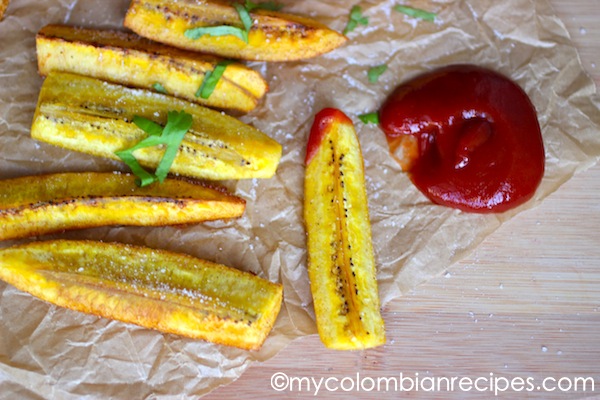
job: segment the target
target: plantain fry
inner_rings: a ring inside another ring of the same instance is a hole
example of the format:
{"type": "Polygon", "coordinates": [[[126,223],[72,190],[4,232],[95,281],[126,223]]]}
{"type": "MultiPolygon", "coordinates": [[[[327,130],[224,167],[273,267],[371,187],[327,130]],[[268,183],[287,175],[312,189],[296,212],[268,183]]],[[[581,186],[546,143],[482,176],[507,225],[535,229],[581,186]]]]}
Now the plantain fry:
{"type": "Polygon", "coordinates": [[[308,238],[308,269],[318,329],[322,342],[329,348],[345,350],[362,349],[385,344],[384,323],[380,313],[380,307],[364,177],[363,161],[358,140],[351,120],[338,109],[325,109],[316,115],[307,146],[305,185],[304,215],[308,238]]]}
{"type": "MultiPolygon", "coordinates": [[[[169,96],[140,89],[134,89],[88,77],[59,72],[51,72],[45,79],[40,93],[31,131],[32,138],[72,150],[103,157],[120,160],[115,152],[131,148],[145,137],[145,132],[132,122],[136,115],[164,125],[169,110],[183,110],[192,115],[193,123],[182,142],[169,172],[194,178],[215,180],[261,178],[269,178],[274,175],[281,156],[281,145],[262,132],[232,117],[190,102],[169,96]]],[[[139,164],[145,167],[156,168],[164,152],[156,146],[134,151],[139,164]]]]}
{"type": "Polygon", "coordinates": [[[341,34],[312,19],[268,10],[256,9],[249,13],[250,21],[243,21],[235,7],[230,3],[207,0],[200,1],[190,0],[132,0],[124,21],[125,26],[142,36],[180,48],[205,52],[236,59],[268,61],[292,61],[314,57],[331,51],[345,43],[347,38],[341,34]],[[190,38],[190,31],[198,28],[215,26],[247,33],[247,42],[234,34],[218,36],[204,35],[198,38],[190,38]],[[243,30],[248,22],[251,24],[248,31],[243,30]]]}
{"type": "Polygon", "coordinates": [[[0,0],[0,22],[4,17],[4,15],[9,4],[10,0],[0,0]]]}
{"type": "Polygon", "coordinates": [[[56,241],[34,242],[0,250],[0,279],[47,302],[74,310],[135,324],[160,331],[246,349],[259,349],[273,327],[282,302],[282,287],[252,274],[189,256],[165,251],[113,243],[58,240],[56,241]]]}
{"type": "Polygon", "coordinates": [[[232,109],[247,112],[255,108],[268,89],[267,83],[260,74],[240,63],[230,63],[210,96],[206,99],[195,95],[208,73],[213,70],[222,59],[214,56],[181,50],[149,41],[134,34],[109,30],[79,28],[61,25],[48,25],[41,29],[36,36],[38,67],[40,74],[45,75],[52,71],[60,71],[89,76],[112,82],[146,89],[161,88],[168,94],[211,107],[223,109],[232,109]]]}
{"type": "Polygon", "coordinates": [[[87,172],[89,173],[61,173],[36,176],[28,176],[0,181],[0,240],[16,239],[62,231],[110,225],[155,226],[197,223],[218,219],[235,218],[242,216],[245,209],[245,200],[196,183],[179,179],[166,179],[161,185],[155,184],[141,189],[135,183],[135,177],[128,174],[87,172]]]}

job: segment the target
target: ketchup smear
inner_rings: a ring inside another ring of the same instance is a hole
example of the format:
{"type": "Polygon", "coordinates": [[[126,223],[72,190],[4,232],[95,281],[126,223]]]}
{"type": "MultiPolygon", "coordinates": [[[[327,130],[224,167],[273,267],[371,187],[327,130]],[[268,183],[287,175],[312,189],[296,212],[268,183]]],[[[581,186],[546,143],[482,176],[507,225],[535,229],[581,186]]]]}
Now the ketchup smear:
{"type": "Polygon", "coordinates": [[[380,111],[380,124],[385,133],[392,155],[402,148],[405,164],[408,150],[409,163],[405,165],[415,186],[435,203],[471,212],[484,213],[504,212],[525,202],[533,196],[543,177],[545,157],[542,137],[535,109],[525,92],[512,81],[494,71],[471,65],[453,65],[422,75],[398,87],[388,98],[380,111]]]}

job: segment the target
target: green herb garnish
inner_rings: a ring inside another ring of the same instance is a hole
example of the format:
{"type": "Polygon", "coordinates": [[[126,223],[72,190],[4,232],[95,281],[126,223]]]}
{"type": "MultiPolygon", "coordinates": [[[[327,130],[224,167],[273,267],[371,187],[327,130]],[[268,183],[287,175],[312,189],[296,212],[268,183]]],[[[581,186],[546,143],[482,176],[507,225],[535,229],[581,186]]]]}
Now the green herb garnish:
{"type": "Polygon", "coordinates": [[[361,121],[365,124],[371,124],[369,123],[375,124],[379,124],[379,116],[377,112],[374,112],[370,113],[362,114],[358,116],[361,121]]]}
{"type": "Polygon", "coordinates": [[[164,128],[160,125],[150,120],[143,117],[135,116],[133,120],[134,124],[147,133],[145,138],[132,147],[115,153],[120,159],[128,165],[134,174],[138,177],[137,184],[142,187],[153,183],[157,181],[162,183],[166,177],[171,166],[175,158],[180,145],[185,135],[192,125],[192,116],[184,111],[179,112],[175,111],[169,111],[166,124],[164,128]],[[141,166],[133,154],[136,150],[149,147],[159,146],[160,145],[166,146],[163,156],[156,169],[154,174],[147,171],[141,166]]]}
{"type": "Polygon", "coordinates": [[[386,71],[388,67],[385,63],[381,65],[373,67],[370,68],[367,73],[369,82],[372,83],[376,83],[381,75],[386,71]]]}
{"type": "Polygon", "coordinates": [[[362,15],[362,10],[360,6],[353,6],[350,12],[348,23],[343,31],[344,35],[352,31],[359,25],[368,25],[369,18],[362,15]]]}
{"type": "Polygon", "coordinates": [[[234,3],[233,5],[237,12],[244,26],[244,28],[246,32],[246,39],[247,37],[247,33],[249,32],[253,22],[248,10],[245,6],[238,3],[234,3]]]}
{"type": "Polygon", "coordinates": [[[215,89],[218,82],[222,76],[227,66],[234,61],[228,60],[222,60],[217,63],[213,70],[207,71],[201,85],[197,91],[195,95],[203,99],[208,99],[215,89]]]}
{"type": "Polygon", "coordinates": [[[161,83],[157,82],[152,85],[152,87],[153,89],[158,92],[163,94],[167,94],[167,90],[166,89],[161,83]]]}
{"type": "Polygon", "coordinates": [[[424,10],[411,7],[402,5],[394,5],[394,10],[405,14],[412,17],[428,21],[435,21],[436,13],[429,12],[424,10]]]}
{"type": "Polygon", "coordinates": [[[249,0],[246,0],[244,5],[247,11],[250,12],[256,9],[260,9],[272,11],[278,11],[283,8],[283,5],[273,1],[268,1],[259,3],[255,3],[249,0]]]}
{"type": "Polygon", "coordinates": [[[247,43],[248,42],[247,33],[244,29],[237,27],[226,25],[218,26],[199,27],[186,30],[184,34],[187,38],[194,40],[198,39],[204,35],[215,36],[223,36],[232,35],[237,37],[247,43]]]}
{"type": "Polygon", "coordinates": [[[238,27],[228,25],[212,26],[206,26],[188,29],[184,33],[185,37],[195,40],[205,35],[214,36],[221,36],[232,35],[242,40],[246,43],[248,43],[248,35],[253,22],[248,9],[243,5],[235,2],[233,5],[237,12],[244,27],[243,29],[238,27]]]}

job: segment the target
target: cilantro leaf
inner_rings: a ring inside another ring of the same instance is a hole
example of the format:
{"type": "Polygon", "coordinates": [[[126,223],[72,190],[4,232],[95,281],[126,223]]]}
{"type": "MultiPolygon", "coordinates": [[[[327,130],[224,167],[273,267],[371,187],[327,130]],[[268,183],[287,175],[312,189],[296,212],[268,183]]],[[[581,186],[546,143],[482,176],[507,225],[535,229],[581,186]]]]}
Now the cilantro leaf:
{"type": "Polygon", "coordinates": [[[371,123],[375,124],[379,124],[379,116],[377,112],[374,112],[370,113],[362,114],[358,116],[361,121],[365,124],[369,124],[371,123]]]}
{"type": "Polygon", "coordinates": [[[234,3],[233,5],[237,12],[244,26],[245,32],[249,32],[253,22],[248,10],[245,6],[238,3],[234,3]]]}
{"type": "Polygon", "coordinates": [[[383,64],[378,66],[372,67],[370,68],[367,73],[369,82],[372,83],[376,83],[381,75],[385,72],[388,68],[386,64],[383,64]]]}
{"type": "Polygon", "coordinates": [[[163,129],[163,127],[155,122],[140,116],[134,116],[133,123],[141,129],[145,131],[149,136],[161,136],[163,129]]]}
{"type": "Polygon", "coordinates": [[[258,3],[254,3],[254,2],[250,0],[246,0],[244,5],[247,11],[250,12],[256,9],[262,9],[272,11],[278,11],[282,9],[283,5],[278,3],[274,1],[269,1],[258,3]]]}
{"type": "Polygon", "coordinates": [[[185,37],[194,40],[198,39],[204,35],[215,36],[223,36],[232,35],[242,40],[247,43],[248,42],[247,31],[241,28],[227,25],[220,26],[206,26],[193,28],[189,29],[184,32],[185,37]]]}
{"type": "Polygon", "coordinates": [[[429,12],[424,10],[411,7],[402,5],[394,5],[394,10],[412,17],[428,21],[435,21],[436,13],[429,12]]]}
{"type": "Polygon", "coordinates": [[[114,153],[131,169],[132,173],[139,179],[136,179],[136,184],[141,187],[149,185],[156,181],[156,176],[153,174],[147,171],[139,164],[137,160],[132,153],[128,150],[124,151],[121,151],[114,153]]]}
{"type": "Polygon", "coordinates": [[[343,31],[344,35],[352,31],[359,25],[368,25],[369,21],[368,17],[362,16],[362,8],[356,5],[352,7],[347,25],[343,31]]]}
{"type": "Polygon", "coordinates": [[[175,111],[168,111],[167,122],[164,128],[158,124],[143,117],[135,116],[133,120],[134,124],[147,133],[145,138],[132,147],[115,153],[119,158],[129,166],[132,171],[138,178],[137,184],[143,187],[157,181],[162,183],[166,177],[171,166],[175,158],[180,145],[185,135],[192,125],[192,116],[184,111],[179,112],[175,111]],[[158,165],[154,174],[147,171],[141,166],[133,154],[136,150],[149,147],[159,146],[160,145],[166,146],[165,152],[158,165]]]}
{"type": "Polygon", "coordinates": [[[167,147],[157,168],[155,174],[160,183],[162,183],[166,177],[177,154],[180,145],[185,135],[192,125],[193,120],[191,115],[184,112],[169,111],[168,116],[168,120],[161,136],[163,142],[167,147]]]}
{"type": "Polygon", "coordinates": [[[166,89],[161,83],[157,82],[152,85],[152,87],[153,89],[158,92],[163,94],[167,94],[167,90],[166,89]]]}
{"type": "Polygon", "coordinates": [[[213,70],[207,71],[200,87],[196,93],[196,97],[200,97],[204,99],[208,99],[215,89],[217,84],[224,72],[227,66],[234,61],[228,60],[222,60],[217,63],[213,70]]]}
{"type": "MultiPolygon", "coordinates": [[[[247,7],[238,3],[234,3],[233,6],[236,10],[244,27],[243,29],[238,27],[228,25],[212,26],[205,26],[188,29],[184,32],[184,36],[190,39],[195,40],[205,35],[214,36],[221,36],[232,35],[242,40],[247,44],[249,41],[248,35],[253,23],[252,18],[247,7]]],[[[259,6],[255,4],[255,8],[259,6]]]]}

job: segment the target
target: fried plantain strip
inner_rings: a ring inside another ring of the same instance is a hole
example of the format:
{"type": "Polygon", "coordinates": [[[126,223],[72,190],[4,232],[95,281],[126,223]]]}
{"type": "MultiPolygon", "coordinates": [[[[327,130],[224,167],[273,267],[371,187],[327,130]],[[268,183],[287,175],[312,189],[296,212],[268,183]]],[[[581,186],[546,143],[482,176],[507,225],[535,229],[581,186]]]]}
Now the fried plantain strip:
{"type": "Polygon", "coordinates": [[[252,274],[182,254],[114,243],[58,240],[59,241],[34,242],[0,250],[0,279],[47,302],[74,310],[134,324],[160,331],[246,349],[259,349],[273,327],[282,302],[282,287],[252,274]]]}
{"type": "Polygon", "coordinates": [[[230,58],[261,61],[292,61],[314,57],[331,51],[345,43],[347,38],[341,34],[312,19],[270,10],[254,10],[250,13],[251,25],[247,35],[247,42],[232,34],[220,36],[204,35],[198,38],[186,37],[186,32],[201,27],[231,27],[243,30],[244,24],[234,6],[230,3],[207,0],[200,1],[190,0],[132,0],[124,21],[125,26],[142,36],[180,48],[210,53],[230,58]]]}
{"type": "Polygon", "coordinates": [[[385,343],[384,323],[380,313],[378,291],[366,192],[364,181],[364,166],[359,143],[351,120],[338,109],[325,109],[316,115],[307,146],[305,185],[304,215],[308,238],[308,269],[318,329],[322,341],[329,348],[348,350],[374,347],[385,343]]]}
{"type": "Polygon", "coordinates": [[[61,173],[36,176],[28,176],[0,181],[0,240],[16,239],[62,231],[110,225],[156,226],[197,223],[218,219],[237,218],[244,214],[245,206],[244,200],[215,189],[196,183],[179,179],[167,179],[161,184],[156,184],[141,188],[135,184],[135,177],[129,174],[87,172],[83,173],[61,173]]]}
{"type": "Polygon", "coordinates": [[[4,15],[9,4],[10,0],[0,0],[0,22],[4,17],[4,15]]]}
{"type": "MultiPolygon", "coordinates": [[[[133,147],[145,137],[145,133],[132,122],[136,115],[164,125],[170,110],[183,110],[192,115],[193,125],[184,138],[169,172],[194,178],[215,180],[234,179],[269,178],[274,175],[281,156],[282,146],[262,132],[232,117],[190,102],[169,96],[140,89],[133,89],[92,78],[61,72],[51,72],[43,83],[32,125],[31,134],[33,138],[72,150],[103,157],[120,160],[115,152],[133,147]]],[[[164,152],[158,146],[136,150],[135,155],[142,166],[156,168],[164,152]]]]}

